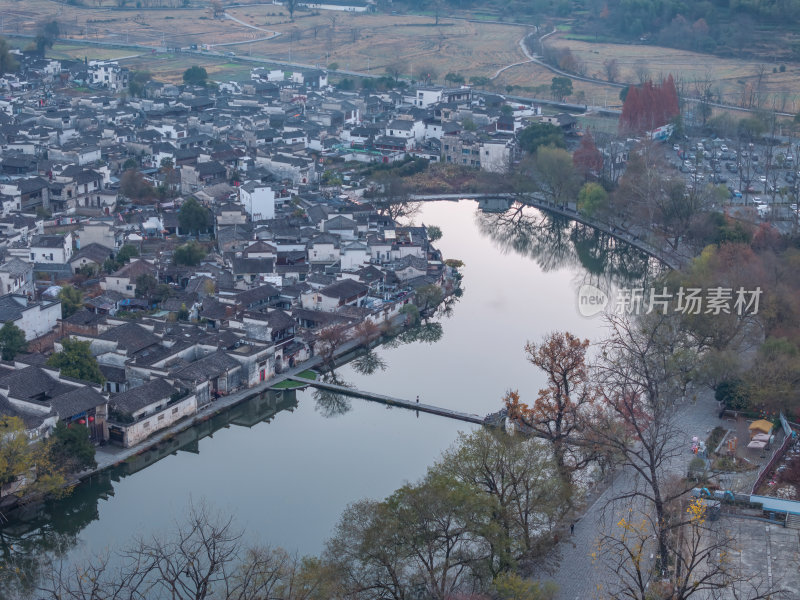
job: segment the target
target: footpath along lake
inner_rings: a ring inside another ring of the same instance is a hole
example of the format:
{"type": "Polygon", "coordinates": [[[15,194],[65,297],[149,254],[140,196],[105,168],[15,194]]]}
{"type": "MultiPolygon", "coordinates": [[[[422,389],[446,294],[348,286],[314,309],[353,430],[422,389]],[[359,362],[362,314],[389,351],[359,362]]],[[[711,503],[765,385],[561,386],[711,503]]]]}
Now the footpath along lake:
{"type": "MultiPolygon", "coordinates": [[[[253,399],[175,439],[171,446],[142,456],[130,464],[106,472],[79,486],[69,497],[38,507],[0,529],[0,549],[5,559],[13,555],[58,551],[69,560],[85,560],[87,556],[123,545],[135,535],[146,535],[165,530],[185,513],[191,502],[203,501],[227,515],[231,513],[248,538],[306,554],[318,553],[346,505],[363,497],[383,498],[407,481],[417,480],[469,424],[350,398],[331,407],[310,390],[269,394],[253,399]]],[[[338,378],[358,388],[429,403],[481,415],[498,410],[507,389],[519,389],[523,399],[533,399],[545,381],[525,359],[524,344],[554,330],[567,330],[596,342],[602,335],[602,319],[582,317],[577,308],[577,289],[584,283],[640,286],[660,269],[652,259],[587,227],[547,217],[532,209],[484,214],[473,201],[426,203],[415,222],[439,226],[445,235],[436,243],[445,257],[464,260],[463,294],[448,313],[432,319],[425,340],[381,346],[373,352],[386,367],[366,376],[352,362],[337,369],[338,378]]]]}

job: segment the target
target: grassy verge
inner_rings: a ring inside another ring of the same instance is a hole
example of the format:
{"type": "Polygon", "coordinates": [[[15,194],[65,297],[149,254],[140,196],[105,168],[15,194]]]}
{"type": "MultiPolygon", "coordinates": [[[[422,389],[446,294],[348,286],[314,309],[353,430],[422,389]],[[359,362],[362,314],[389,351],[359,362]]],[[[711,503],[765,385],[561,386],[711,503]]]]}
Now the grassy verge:
{"type": "MultiPolygon", "coordinates": [[[[271,389],[294,389],[305,386],[306,384],[290,380],[284,380],[273,386],[271,389]]],[[[309,370],[305,370],[297,374],[298,377],[306,378],[307,379],[316,380],[317,376],[316,372],[309,370]]]]}

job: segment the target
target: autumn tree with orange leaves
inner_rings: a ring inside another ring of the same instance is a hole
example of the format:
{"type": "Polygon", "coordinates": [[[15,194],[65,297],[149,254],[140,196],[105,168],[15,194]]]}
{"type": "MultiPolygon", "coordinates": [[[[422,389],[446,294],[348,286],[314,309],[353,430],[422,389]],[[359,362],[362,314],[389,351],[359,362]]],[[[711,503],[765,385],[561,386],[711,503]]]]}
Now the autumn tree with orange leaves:
{"type": "Polygon", "coordinates": [[[509,391],[504,399],[510,418],[551,443],[555,461],[565,484],[571,485],[574,471],[586,465],[591,458],[584,453],[576,451],[575,444],[582,431],[582,413],[594,402],[595,396],[589,380],[586,354],[590,340],[581,340],[568,332],[552,332],[544,337],[540,344],[528,342],[525,347],[527,360],[547,374],[548,386],[540,390],[532,406],[521,402],[518,391],[509,391]]]}

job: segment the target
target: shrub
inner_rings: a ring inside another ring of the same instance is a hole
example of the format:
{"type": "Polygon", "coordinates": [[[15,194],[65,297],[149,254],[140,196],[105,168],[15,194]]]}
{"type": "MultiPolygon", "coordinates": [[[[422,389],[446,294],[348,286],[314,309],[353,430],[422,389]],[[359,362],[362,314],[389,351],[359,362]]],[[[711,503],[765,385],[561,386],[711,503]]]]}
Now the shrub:
{"type": "Polygon", "coordinates": [[[705,460],[700,457],[694,457],[689,463],[687,474],[687,479],[698,482],[706,479],[705,475],[706,467],[705,460]]]}
{"type": "Polygon", "coordinates": [[[750,399],[748,390],[744,384],[740,379],[730,379],[720,383],[715,392],[715,398],[718,402],[722,402],[728,409],[735,410],[744,410],[748,408],[750,399]]]}

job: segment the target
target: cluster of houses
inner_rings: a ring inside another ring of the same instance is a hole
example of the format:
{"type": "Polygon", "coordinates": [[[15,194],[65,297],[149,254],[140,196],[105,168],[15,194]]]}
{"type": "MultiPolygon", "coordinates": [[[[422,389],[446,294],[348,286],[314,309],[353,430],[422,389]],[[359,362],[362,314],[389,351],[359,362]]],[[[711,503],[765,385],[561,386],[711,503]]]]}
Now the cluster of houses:
{"type": "Polygon", "coordinates": [[[542,112],[535,106],[505,108],[501,96],[476,96],[470,88],[422,87],[378,93],[343,92],[330,86],[325,71],[286,72],[254,68],[249,82],[224,84],[215,89],[146,82],[139,97],[119,98],[132,74],[114,62],[58,61],[20,55],[21,73],[0,77],[0,82],[0,199],[0,322],[17,324],[25,333],[30,351],[0,365],[0,415],[22,417],[31,439],[47,435],[57,421],[88,427],[93,441],[131,446],[235,390],[252,387],[320,352],[320,333],[333,326],[352,333],[365,320],[380,326],[394,322],[421,286],[453,286],[452,273],[428,239],[425,226],[401,226],[386,214],[377,200],[370,202],[355,162],[392,163],[413,156],[493,171],[505,170],[516,152],[516,132],[542,112]],[[47,353],[59,350],[65,337],[86,341],[103,374],[104,385],[71,379],[46,365],[47,353]],[[176,265],[174,250],[198,233],[181,229],[181,207],[189,198],[206,208],[209,220],[199,233],[207,253],[197,266],[176,265]],[[124,174],[132,171],[160,194],[134,203],[124,193],[124,174]],[[83,291],[82,307],[63,319],[59,290],[70,281],[83,291]],[[123,246],[134,246],[137,256],[121,264],[114,261],[123,246]],[[90,88],[89,93],[64,93],[76,84],[90,88]]]}

